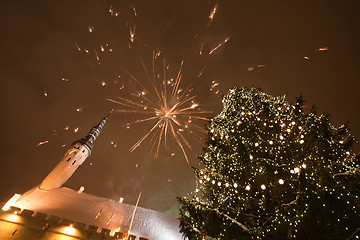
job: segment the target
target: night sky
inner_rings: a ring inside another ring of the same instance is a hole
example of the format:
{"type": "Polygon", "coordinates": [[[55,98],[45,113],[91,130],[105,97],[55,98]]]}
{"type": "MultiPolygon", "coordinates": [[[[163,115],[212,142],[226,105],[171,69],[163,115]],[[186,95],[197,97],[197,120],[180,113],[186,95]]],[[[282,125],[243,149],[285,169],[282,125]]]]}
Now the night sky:
{"type": "MultiPolygon", "coordinates": [[[[23,193],[40,183],[61,159],[72,142],[82,137],[113,108],[121,108],[105,99],[129,95],[135,88],[126,70],[145,84],[147,78],[139,58],[150,67],[153,50],[158,51],[168,64],[170,73],[175,74],[184,59],[182,87],[192,84],[192,91],[201,110],[213,111],[207,117],[215,116],[221,109],[221,95],[233,86],[246,87],[259,87],[271,95],[286,95],[291,102],[302,93],[306,102],[304,110],[316,105],[319,113],[328,112],[335,127],[350,120],[350,130],[360,140],[359,88],[360,84],[360,40],[359,1],[197,1],[121,1],[89,0],[73,1],[63,0],[59,1],[6,1],[1,4],[0,24],[1,28],[0,48],[1,94],[1,181],[0,202],[5,202],[15,193],[23,193]],[[134,43],[130,39],[130,30],[135,29],[134,43]],[[216,12],[211,22],[209,16],[215,6],[216,12]],[[208,54],[221,43],[220,47],[208,54]],[[214,82],[220,84],[212,88],[214,82]]],[[[121,114],[115,112],[109,119],[100,136],[95,142],[92,154],[65,185],[76,190],[83,186],[86,192],[118,201],[122,196],[125,203],[135,204],[138,194],[142,192],[140,206],[166,212],[176,213],[176,196],[182,196],[194,189],[193,167],[199,164],[197,157],[205,143],[206,134],[196,140],[190,136],[193,151],[188,151],[190,164],[187,164],[178,146],[170,141],[167,151],[162,147],[157,159],[149,151],[151,143],[142,145],[131,153],[127,150],[151,128],[152,124],[139,124],[126,128],[126,122],[137,120],[136,114],[121,114]]],[[[354,150],[359,151],[359,143],[354,150]]]]}

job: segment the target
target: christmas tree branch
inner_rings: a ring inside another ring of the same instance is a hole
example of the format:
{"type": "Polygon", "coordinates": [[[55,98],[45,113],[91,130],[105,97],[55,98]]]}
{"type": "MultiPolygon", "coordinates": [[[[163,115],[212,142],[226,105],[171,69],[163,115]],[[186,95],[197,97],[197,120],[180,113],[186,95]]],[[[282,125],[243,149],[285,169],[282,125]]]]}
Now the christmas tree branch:
{"type": "Polygon", "coordinates": [[[357,228],[352,235],[348,238],[346,239],[348,240],[352,239],[355,235],[356,233],[360,231],[360,228],[357,228]]]}
{"type": "Polygon", "coordinates": [[[231,217],[227,214],[224,213],[220,211],[216,208],[211,208],[207,205],[204,203],[199,202],[195,202],[195,204],[197,204],[201,206],[206,206],[206,209],[213,211],[214,211],[220,215],[223,216],[229,220],[233,222],[243,229],[244,231],[249,232],[251,231],[245,226],[241,223],[239,222],[235,219],[231,217]]]}
{"type": "Polygon", "coordinates": [[[209,209],[212,210],[225,217],[233,222],[239,226],[244,230],[247,232],[250,232],[250,230],[244,226],[244,225],[228,215],[219,211],[218,209],[209,209]]]}
{"type": "Polygon", "coordinates": [[[296,198],[292,201],[288,203],[284,203],[281,205],[285,206],[289,206],[295,204],[300,197],[300,193],[298,191],[298,195],[296,195],[296,198]]]}
{"type": "Polygon", "coordinates": [[[357,168],[352,171],[348,171],[340,173],[334,174],[333,176],[349,175],[357,174],[356,173],[358,170],[359,172],[360,167],[359,167],[357,168]]]}
{"type": "Polygon", "coordinates": [[[335,176],[348,175],[352,175],[352,172],[348,171],[340,173],[339,173],[332,175],[335,176]]]}

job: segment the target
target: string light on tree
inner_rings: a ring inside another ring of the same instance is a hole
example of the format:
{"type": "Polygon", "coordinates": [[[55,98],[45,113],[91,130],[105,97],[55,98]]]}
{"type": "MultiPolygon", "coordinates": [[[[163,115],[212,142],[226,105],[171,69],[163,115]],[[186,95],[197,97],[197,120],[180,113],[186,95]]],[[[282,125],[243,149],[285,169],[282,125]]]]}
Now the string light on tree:
{"type": "Polygon", "coordinates": [[[350,133],[346,125],[335,127],[331,125],[327,113],[318,116],[314,108],[307,112],[302,110],[303,101],[300,96],[294,105],[290,104],[284,96],[271,96],[257,89],[233,88],[223,99],[223,108],[219,115],[213,118],[208,129],[209,139],[203,154],[200,159],[203,164],[203,169],[195,169],[195,175],[198,180],[196,190],[188,196],[179,198],[181,205],[180,214],[181,232],[190,239],[345,239],[360,236],[356,223],[360,222],[360,203],[359,199],[360,179],[360,157],[352,152],[352,147],[356,140],[350,133]]]}

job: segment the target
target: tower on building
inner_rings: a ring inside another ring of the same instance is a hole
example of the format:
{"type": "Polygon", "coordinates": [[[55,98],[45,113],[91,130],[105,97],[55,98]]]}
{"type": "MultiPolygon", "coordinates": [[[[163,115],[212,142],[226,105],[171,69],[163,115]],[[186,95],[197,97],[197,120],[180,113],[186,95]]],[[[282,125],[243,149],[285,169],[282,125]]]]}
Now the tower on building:
{"type": "Polygon", "coordinates": [[[76,170],[86,159],[91,153],[95,139],[98,137],[102,129],[106,122],[108,117],[112,111],[101,120],[99,124],[94,126],[87,135],[87,136],[78,140],[73,143],[64,156],[54,169],[50,172],[40,185],[40,189],[49,190],[63,186],[66,181],[71,177],[76,170]]]}

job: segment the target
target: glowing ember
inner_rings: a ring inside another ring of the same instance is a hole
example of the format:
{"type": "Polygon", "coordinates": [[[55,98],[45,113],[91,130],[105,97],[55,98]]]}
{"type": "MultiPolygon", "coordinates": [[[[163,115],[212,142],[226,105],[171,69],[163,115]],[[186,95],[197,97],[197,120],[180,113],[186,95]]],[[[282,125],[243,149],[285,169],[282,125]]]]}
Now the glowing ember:
{"type": "Polygon", "coordinates": [[[96,60],[99,61],[99,59],[100,61],[99,56],[96,50],[94,50],[96,56],[96,60]]]}
{"type": "Polygon", "coordinates": [[[90,25],[88,25],[88,29],[90,33],[92,33],[94,29],[94,26],[90,25]]]}
{"type": "Polygon", "coordinates": [[[133,44],[135,36],[136,25],[134,26],[129,28],[130,40],[133,44]]]}
{"type": "Polygon", "coordinates": [[[215,4],[215,5],[211,12],[210,11],[209,20],[209,26],[213,20],[218,8],[218,4],[215,4]]]}
{"type": "Polygon", "coordinates": [[[318,51],[328,51],[330,49],[327,47],[321,47],[323,48],[319,48],[318,51]]]}
{"type": "Polygon", "coordinates": [[[220,43],[214,48],[209,52],[209,56],[210,55],[220,47],[226,43],[230,38],[230,36],[227,37],[220,43]]]}
{"type": "Polygon", "coordinates": [[[76,112],[82,112],[83,111],[83,107],[78,107],[77,109],[76,107],[76,112]]]}
{"type": "Polygon", "coordinates": [[[47,139],[46,141],[42,141],[37,144],[37,146],[40,146],[48,143],[49,141],[47,139]]]}
{"type": "Polygon", "coordinates": [[[79,52],[80,50],[81,52],[81,49],[75,41],[74,43],[75,45],[79,52]]]}
{"type": "Polygon", "coordinates": [[[214,80],[211,82],[210,91],[214,91],[214,90],[218,85],[219,87],[219,83],[214,80]]]}
{"type": "Polygon", "coordinates": [[[132,9],[135,16],[137,16],[137,12],[134,6],[131,6],[132,9]]]}

